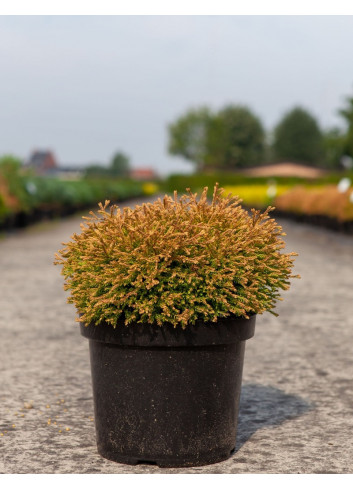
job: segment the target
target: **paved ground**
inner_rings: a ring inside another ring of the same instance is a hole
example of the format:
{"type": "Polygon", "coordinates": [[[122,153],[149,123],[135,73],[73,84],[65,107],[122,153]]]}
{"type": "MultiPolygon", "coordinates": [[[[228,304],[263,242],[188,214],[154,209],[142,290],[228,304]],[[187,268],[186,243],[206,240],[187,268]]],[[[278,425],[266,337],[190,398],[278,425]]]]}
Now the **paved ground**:
{"type": "Polygon", "coordinates": [[[88,348],[88,342],[79,335],[73,307],[67,304],[59,268],[52,265],[54,252],[78,229],[81,219],[74,217],[60,222],[39,225],[0,239],[0,320],[1,326],[0,349],[0,473],[304,473],[353,473],[353,291],[353,238],[281,220],[286,232],[288,251],[297,251],[296,272],[302,275],[302,280],[296,280],[278,309],[279,319],[267,314],[258,317],[255,337],[247,342],[236,453],[227,462],[191,469],[160,469],[156,466],[140,465],[135,467],[114,463],[100,457],[96,452],[88,348]]]}

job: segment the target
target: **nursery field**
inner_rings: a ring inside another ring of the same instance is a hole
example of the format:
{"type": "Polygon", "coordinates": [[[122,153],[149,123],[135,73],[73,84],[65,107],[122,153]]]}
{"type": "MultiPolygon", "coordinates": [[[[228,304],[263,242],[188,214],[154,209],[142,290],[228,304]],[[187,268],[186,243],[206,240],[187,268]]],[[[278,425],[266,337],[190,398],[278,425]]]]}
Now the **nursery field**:
{"type": "Polygon", "coordinates": [[[276,210],[276,216],[281,216],[353,235],[353,176],[351,171],[343,173],[331,174],[315,179],[307,179],[295,177],[278,177],[274,178],[258,177],[247,177],[237,174],[192,175],[188,178],[181,175],[170,176],[164,183],[164,188],[171,192],[176,189],[183,193],[186,187],[190,186],[193,192],[200,192],[204,186],[212,187],[217,180],[225,191],[225,195],[230,193],[242,199],[243,205],[249,208],[253,207],[264,209],[268,206],[274,206],[276,210]]]}
{"type": "Polygon", "coordinates": [[[110,200],[116,202],[121,202],[127,199],[155,193],[155,185],[151,182],[142,182],[127,178],[80,178],[76,180],[64,179],[53,176],[38,176],[22,169],[19,162],[10,157],[1,157],[0,162],[0,231],[20,228],[43,220],[54,219],[69,215],[95,205],[98,201],[110,200]]]}
{"type": "MultiPolygon", "coordinates": [[[[54,254],[74,232],[79,232],[81,219],[73,215],[60,221],[46,222],[0,237],[0,315],[1,331],[0,354],[1,385],[0,398],[0,474],[119,473],[161,473],[173,474],[182,473],[228,474],[245,473],[353,473],[353,445],[351,439],[353,427],[352,383],[353,305],[352,299],[353,279],[353,237],[280,218],[286,237],[287,251],[299,252],[294,270],[303,278],[293,280],[291,289],[283,294],[284,300],[277,308],[278,318],[267,313],[257,318],[255,336],[246,343],[245,359],[236,451],[228,461],[202,467],[183,469],[164,469],[151,465],[130,466],[111,462],[98,455],[96,447],[88,343],[80,334],[73,306],[67,304],[59,267],[53,267],[54,254]]],[[[129,205],[146,200],[130,200],[129,205]]]]}
{"type": "Polygon", "coordinates": [[[193,192],[200,192],[206,186],[211,190],[217,181],[224,189],[226,195],[230,193],[241,198],[244,206],[264,209],[268,206],[275,206],[277,215],[313,224],[353,235],[353,173],[349,171],[329,174],[315,179],[279,176],[274,178],[246,176],[238,173],[221,173],[182,175],[171,175],[163,180],[144,182],[126,178],[84,177],[77,180],[71,180],[50,176],[37,176],[23,169],[18,161],[10,157],[1,157],[0,162],[0,231],[20,228],[43,220],[54,219],[73,214],[107,199],[116,202],[121,202],[129,198],[152,195],[160,190],[171,193],[176,190],[182,195],[189,186],[193,192]]]}

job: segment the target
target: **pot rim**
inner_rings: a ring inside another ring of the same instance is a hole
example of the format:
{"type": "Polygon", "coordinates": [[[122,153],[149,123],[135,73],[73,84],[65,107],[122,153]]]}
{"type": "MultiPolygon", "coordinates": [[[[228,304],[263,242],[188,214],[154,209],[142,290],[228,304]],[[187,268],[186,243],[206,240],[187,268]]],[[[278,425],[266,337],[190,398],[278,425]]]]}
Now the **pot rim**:
{"type": "Polygon", "coordinates": [[[230,316],[225,318],[219,318],[217,322],[204,322],[200,320],[184,329],[167,324],[161,326],[145,323],[132,323],[126,326],[122,323],[115,328],[111,325],[103,322],[98,325],[80,322],[80,329],[81,335],[91,340],[116,345],[138,347],[174,347],[197,346],[206,346],[230,344],[247,340],[254,336],[256,316],[256,314],[251,314],[248,319],[234,316],[230,316]]]}

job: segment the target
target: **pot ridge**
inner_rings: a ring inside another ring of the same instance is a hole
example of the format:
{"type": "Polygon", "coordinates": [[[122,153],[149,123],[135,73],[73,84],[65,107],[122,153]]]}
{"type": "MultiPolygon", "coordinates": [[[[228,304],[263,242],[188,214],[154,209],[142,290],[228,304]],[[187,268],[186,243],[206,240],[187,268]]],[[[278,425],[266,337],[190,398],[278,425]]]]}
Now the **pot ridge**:
{"type": "Polygon", "coordinates": [[[200,320],[194,324],[184,329],[167,324],[160,326],[152,324],[142,323],[131,323],[128,327],[122,323],[115,328],[111,325],[103,322],[97,325],[80,322],[80,329],[82,336],[95,341],[124,346],[137,347],[172,347],[195,346],[223,345],[230,344],[249,339],[254,336],[256,316],[254,313],[249,319],[232,316],[225,318],[221,318],[216,322],[204,322],[200,320]]]}

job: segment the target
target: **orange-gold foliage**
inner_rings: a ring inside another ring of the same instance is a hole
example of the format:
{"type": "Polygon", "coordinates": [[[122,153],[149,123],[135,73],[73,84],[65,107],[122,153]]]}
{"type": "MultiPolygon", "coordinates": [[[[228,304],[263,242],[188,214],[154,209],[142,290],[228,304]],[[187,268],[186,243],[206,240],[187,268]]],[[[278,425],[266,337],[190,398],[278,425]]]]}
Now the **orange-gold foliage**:
{"type": "Polygon", "coordinates": [[[188,194],[179,198],[174,191],[174,197],[167,196],[154,202],[122,210],[114,205],[109,208],[109,201],[101,204],[97,215],[92,212],[81,227],[82,233],[73,235],[70,242],[56,256],[56,264],[62,265],[62,272],[65,278],[65,289],[72,293],[68,300],[75,305],[83,322],[99,324],[105,322],[114,326],[136,322],[142,322],[160,325],[167,323],[184,328],[198,320],[215,322],[218,318],[230,316],[247,317],[251,314],[274,310],[276,300],[280,298],[279,290],[288,289],[295,253],[286,254],[281,251],[285,246],[281,227],[268,215],[271,208],[262,213],[253,209],[250,215],[241,206],[237,196],[220,197],[224,191],[215,185],[212,201],[207,200],[207,186],[199,198],[188,189],[188,194]]]}

